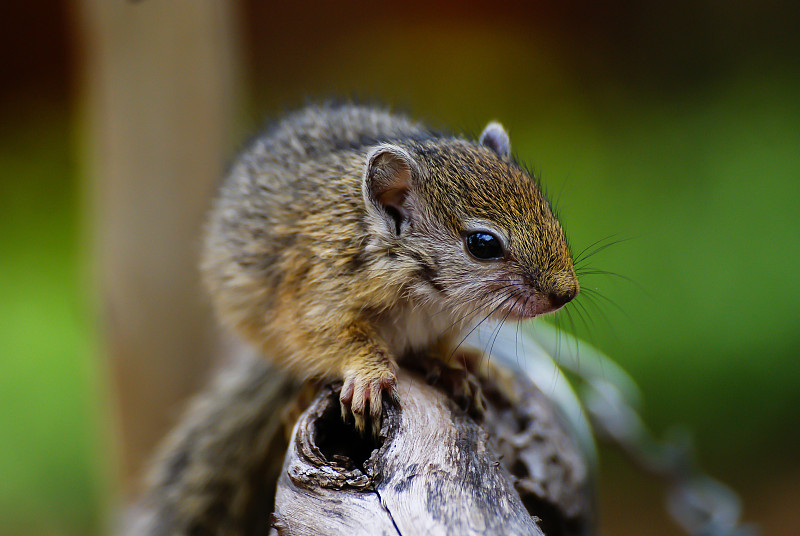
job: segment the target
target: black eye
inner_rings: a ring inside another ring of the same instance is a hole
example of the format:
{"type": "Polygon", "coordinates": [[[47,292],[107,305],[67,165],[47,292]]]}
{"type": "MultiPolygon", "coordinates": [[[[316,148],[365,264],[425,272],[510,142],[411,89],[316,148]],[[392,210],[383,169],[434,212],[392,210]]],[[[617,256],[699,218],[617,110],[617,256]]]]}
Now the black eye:
{"type": "Polygon", "coordinates": [[[483,260],[501,259],[504,255],[502,244],[499,239],[490,233],[479,231],[471,234],[466,237],[466,242],[467,248],[472,255],[478,259],[483,260]]]}

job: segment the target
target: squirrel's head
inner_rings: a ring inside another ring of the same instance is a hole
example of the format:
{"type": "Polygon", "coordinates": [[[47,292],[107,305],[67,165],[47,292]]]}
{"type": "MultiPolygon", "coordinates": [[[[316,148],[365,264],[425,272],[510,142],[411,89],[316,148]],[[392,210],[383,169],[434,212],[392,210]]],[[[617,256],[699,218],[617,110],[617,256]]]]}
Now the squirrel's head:
{"type": "Polygon", "coordinates": [[[419,299],[432,301],[452,310],[460,317],[484,311],[500,318],[522,319],[557,310],[576,296],[579,288],[571,254],[561,226],[535,179],[511,159],[508,135],[500,124],[491,122],[476,143],[457,138],[438,138],[400,145],[382,144],[372,149],[367,157],[363,193],[372,229],[379,244],[394,259],[403,261],[401,266],[418,274],[407,291],[419,299]]]}

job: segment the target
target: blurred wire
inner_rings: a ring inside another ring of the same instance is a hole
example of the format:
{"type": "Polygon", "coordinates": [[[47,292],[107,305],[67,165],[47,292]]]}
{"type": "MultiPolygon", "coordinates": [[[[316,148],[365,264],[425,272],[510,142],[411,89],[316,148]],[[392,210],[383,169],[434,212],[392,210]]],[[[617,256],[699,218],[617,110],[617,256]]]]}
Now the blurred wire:
{"type": "Polygon", "coordinates": [[[667,510],[689,536],[756,536],[761,533],[755,525],[740,523],[741,503],[737,494],[727,486],[705,474],[696,462],[693,443],[688,431],[676,428],[669,433],[667,440],[659,441],[654,438],[640,416],[642,394],[635,382],[622,368],[592,346],[544,323],[539,323],[532,332],[517,330],[515,325],[482,326],[468,342],[479,348],[486,346],[486,341],[494,340],[491,356],[525,373],[560,406],[572,423],[573,428],[584,446],[587,459],[594,462],[596,455],[592,437],[605,440],[620,448],[639,469],[663,479],[668,483],[667,510]],[[563,370],[571,372],[579,384],[578,393],[571,389],[563,370]]]}
{"type": "Polygon", "coordinates": [[[742,525],[740,521],[741,505],[738,495],[724,484],[704,474],[695,461],[693,445],[688,433],[672,433],[673,439],[662,441],[655,440],[644,424],[636,407],[614,383],[603,378],[592,377],[584,379],[581,396],[596,432],[622,449],[637,466],[647,472],[661,477],[668,481],[670,486],[667,499],[667,506],[671,515],[686,532],[693,536],[757,536],[759,532],[754,525],[742,525]]]}

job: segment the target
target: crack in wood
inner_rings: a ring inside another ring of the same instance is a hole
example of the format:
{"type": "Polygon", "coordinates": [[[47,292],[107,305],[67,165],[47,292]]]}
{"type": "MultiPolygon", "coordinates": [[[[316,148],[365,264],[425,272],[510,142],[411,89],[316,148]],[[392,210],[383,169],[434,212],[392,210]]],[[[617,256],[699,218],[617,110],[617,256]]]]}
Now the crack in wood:
{"type": "Polygon", "coordinates": [[[396,531],[398,536],[403,536],[393,516],[391,511],[382,498],[376,489],[375,492],[381,505],[384,509],[388,515],[396,531]]]}

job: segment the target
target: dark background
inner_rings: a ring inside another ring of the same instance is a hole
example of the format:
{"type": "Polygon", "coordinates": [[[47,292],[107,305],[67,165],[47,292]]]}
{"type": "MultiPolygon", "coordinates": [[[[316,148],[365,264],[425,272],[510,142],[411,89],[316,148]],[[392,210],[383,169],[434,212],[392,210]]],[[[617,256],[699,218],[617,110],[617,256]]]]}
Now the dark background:
{"type": "MultiPolygon", "coordinates": [[[[798,534],[800,494],[800,362],[798,358],[800,282],[800,34],[800,11],[796,3],[775,1],[611,2],[601,8],[596,3],[420,2],[387,5],[344,3],[281,5],[251,0],[231,3],[234,14],[227,28],[239,59],[229,91],[231,126],[225,158],[272,114],[315,98],[348,95],[380,100],[438,124],[476,134],[489,119],[500,119],[509,131],[516,154],[538,171],[556,203],[575,251],[606,237],[626,240],[593,257],[593,266],[634,280],[605,276],[587,277],[581,284],[598,289],[609,300],[583,301],[585,325],[574,312],[575,330],[627,369],[643,388],[647,421],[659,434],[677,422],[693,430],[702,465],[742,493],[746,519],[761,523],[765,534],[798,534]]],[[[118,483],[142,467],[117,468],[131,438],[125,436],[125,404],[137,404],[115,380],[104,287],[94,278],[105,252],[98,230],[104,227],[102,177],[97,179],[91,117],[99,93],[91,91],[100,46],[87,28],[103,24],[103,16],[88,16],[99,2],[38,1],[6,3],[0,8],[0,471],[0,533],[76,535],[102,533],[120,495],[118,483]]],[[[664,512],[661,484],[632,470],[614,451],[601,452],[600,501],[604,534],[676,534],[664,512]]],[[[161,0],[113,4],[117,21],[156,17],[161,0]]],[[[192,19],[176,16],[171,44],[191,39],[192,19]]],[[[169,281],[174,276],[157,257],[146,266],[152,280],[169,281]]],[[[111,59],[123,80],[135,89],[142,76],[111,59]]],[[[190,131],[154,132],[167,150],[190,131]]],[[[199,298],[171,305],[188,314],[206,304],[199,298]]],[[[201,378],[209,365],[182,359],[183,364],[201,378]]],[[[162,78],[155,69],[147,86],[157,96],[162,78]]],[[[153,204],[155,213],[173,210],[182,198],[173,203],[153,204]]],[[[178,410],[164,408],[165,423],[174,422],[178,410]]],[[[139,50],[132,41],[125,57],[136,60],[139,50]]],[[[210,186],[196,194],[202,207],[210,186]]],[[[169,380],[149,388],[169,391],[169,380]]],[[[198,224],[186,236],[200,236],[198,224]]],[[[153,438],[164,431],[153,424],[153,438]]],[[[191,149],[177,158],[192,159],[191,149]]]]}

